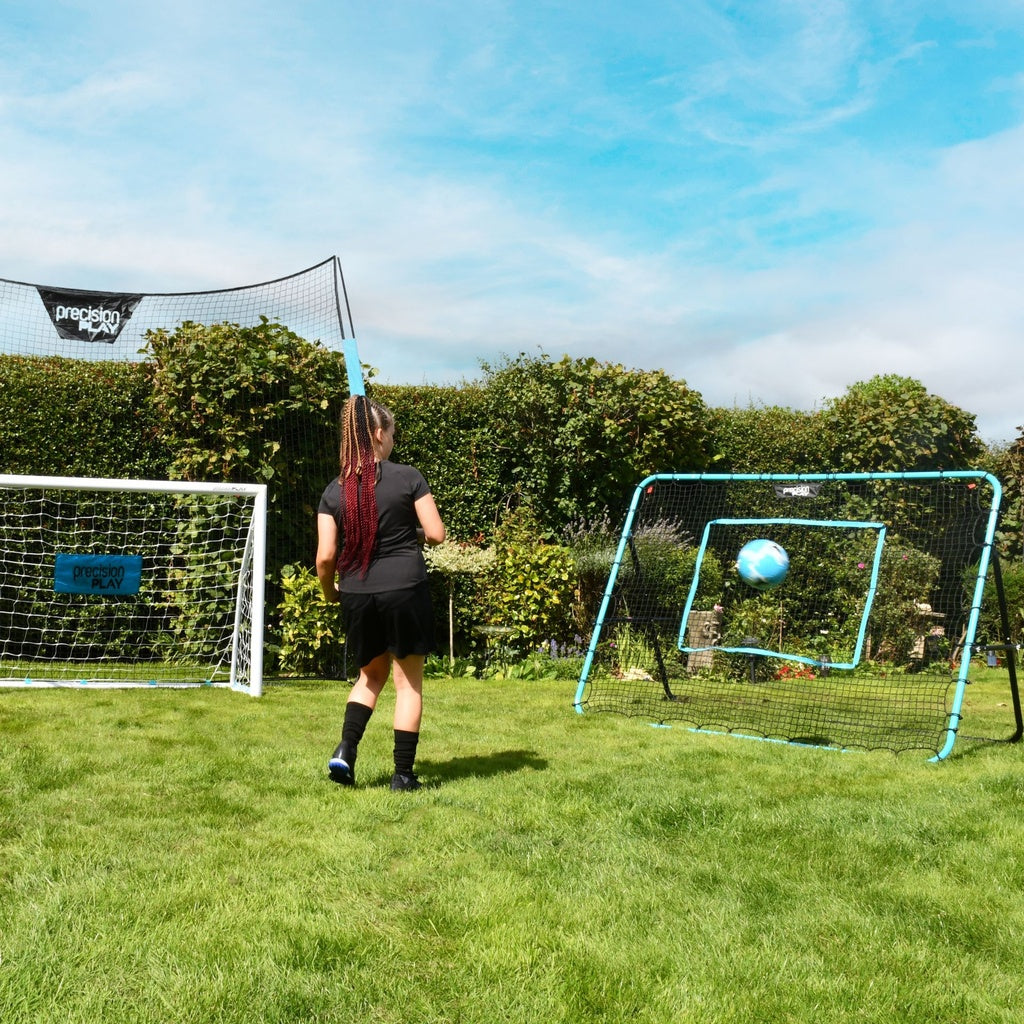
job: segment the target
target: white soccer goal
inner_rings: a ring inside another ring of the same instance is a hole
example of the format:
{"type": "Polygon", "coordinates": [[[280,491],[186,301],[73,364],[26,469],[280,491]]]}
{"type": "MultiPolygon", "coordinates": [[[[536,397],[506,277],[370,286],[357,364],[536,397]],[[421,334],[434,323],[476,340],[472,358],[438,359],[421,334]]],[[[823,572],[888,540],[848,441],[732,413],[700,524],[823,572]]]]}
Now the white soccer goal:
{"type": "Polygon", "coordinates": [[[111,688],[141,686],[226,686],[258,697],[262,691],[263,610],[267,491],[264,485],[0,475],[0,686],[74,686],[111,688]]]}

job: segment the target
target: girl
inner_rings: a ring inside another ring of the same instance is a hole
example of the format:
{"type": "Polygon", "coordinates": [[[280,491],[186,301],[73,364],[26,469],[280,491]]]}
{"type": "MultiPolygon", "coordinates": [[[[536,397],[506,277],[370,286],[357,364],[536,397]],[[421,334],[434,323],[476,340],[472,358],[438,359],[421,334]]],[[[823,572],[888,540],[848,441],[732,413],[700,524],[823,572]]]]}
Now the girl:
{"type": "Polygon", "coordinates": [[[394,772],[391,790],[413,790],[421,786],[413,770],[421,723],[424,656],[434,650],[434,621],[421,543],[440,544],[445,538],[445,528],[426,480],[415,467],[389,462],[394,443],[394,418],[389,409],[361,395],[347,400],[342,415],[340,475],[325,488],[318,510],[317,574],[326,600],[342,603],[348,649],[361,669],[348,699],[340,743],[328,763],[331,779],[343,785],[354,785],[357,748],[389,675],[393,673],[395,689],[394,738],[394,772]]]}

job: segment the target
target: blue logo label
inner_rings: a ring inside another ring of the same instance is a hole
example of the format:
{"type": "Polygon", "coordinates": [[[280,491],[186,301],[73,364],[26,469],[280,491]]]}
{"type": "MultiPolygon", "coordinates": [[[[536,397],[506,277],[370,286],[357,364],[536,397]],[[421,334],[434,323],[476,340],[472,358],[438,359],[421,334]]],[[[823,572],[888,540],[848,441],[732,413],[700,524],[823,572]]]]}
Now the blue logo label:
{"type": "Polygon", "coordinates": [[[112,596],[138,593],[141,581],[142,555],[57,554],[54,579],[54,591],[58,593],[93,594],[112,596]]]}

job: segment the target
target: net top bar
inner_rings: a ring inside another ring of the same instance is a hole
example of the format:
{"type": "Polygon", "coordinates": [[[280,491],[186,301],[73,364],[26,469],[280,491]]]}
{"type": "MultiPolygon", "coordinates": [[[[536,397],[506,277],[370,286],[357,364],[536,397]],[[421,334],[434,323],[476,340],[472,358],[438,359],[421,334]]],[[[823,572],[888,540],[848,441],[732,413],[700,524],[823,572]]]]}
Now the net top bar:
{"type": "Polygon", "coordinates": [[[251,483],[201,482],[158,480],[136,480],[128,479],[21,475],[0,474],[0,487],[25,488],[44,487],[83,490],[98,490],[121,491],[128,490],[171,493],[200,493],[247,496],[255,496],[266,493],[268,485],[251,483]]]}
{"type": "Polygon", "coordinates": [[[985,479],[1001,491],[1001,485],[998,479],[986,471],[975,469],[957,469],[953,470],[863,472],[831,472],[813,473],[809,472],[779,473],[662,473],[652,474],[641,481],[636,487],[641,488],[649,483],[657,481],[703,481],[714,482],[737,481],[777,481],[781,482],[806,481],[923,480],[956,479],[985,479]]]}
{"type": "MultiPolygon", "coordinates": [[[[141,293],[149,296],[166,298],[214,295],[220,295],[273,285],[285,282],[323,268],[339,260],[337,256],[331,256],[311,266],[295,272],[272,279],[241,285],[218,288],[168,292],[146,291],[141,293]]],[[[30,288],[40,287],[39,282],[30,282],[0,277],[0,282],[30,288]]],[[[76,288],[70,289],[85,294],[109,294],[107,289],[76,288]]]]}

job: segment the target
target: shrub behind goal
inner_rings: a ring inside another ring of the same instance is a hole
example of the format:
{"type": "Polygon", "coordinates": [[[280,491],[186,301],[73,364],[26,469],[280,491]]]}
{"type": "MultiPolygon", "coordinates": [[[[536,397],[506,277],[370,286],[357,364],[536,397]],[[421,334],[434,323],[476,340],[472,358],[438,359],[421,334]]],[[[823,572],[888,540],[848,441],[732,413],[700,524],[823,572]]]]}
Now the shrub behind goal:
{"type": "Polygon", "coordinates": [[[258,697],[262,688],[263,619],[266,506],[266,485],[164,482],[0,475],[0,686],[228,686],[258,697]]]}
{"type": "MultiPolygon", "coordinates": [[[[929,751],[938,760],[950,754],[960,725],[986,580],[991,569],[999,582],[994,540],[1001,490],[996,478],[980,472],[847,474],[658,474],[638,485],[617,546],[580,677],[575,706],[581,712],[607,711],[646,717],[660,723],[679,720],[700,729],[827,747],[929,751]],[[737,555],[753,539],[770,540],[789,557],[788,571],[779,585],[759,590],[737,573],[737,555]]],[[[1015,732],[1009,739],[1021,739],[1022,721],[1012,647],[1006,641],[1015,732]]],[[[1004,601],[1001,608],[1004,635],[1009,636],[1004,601]]]]}

